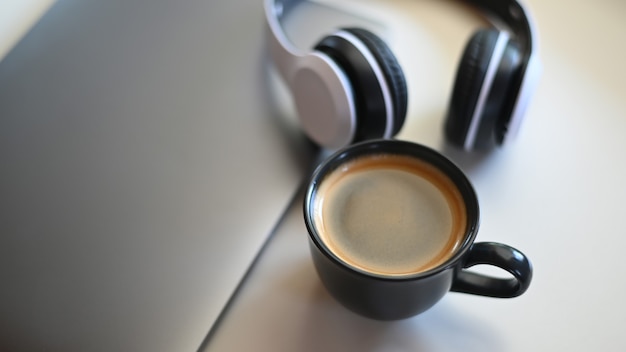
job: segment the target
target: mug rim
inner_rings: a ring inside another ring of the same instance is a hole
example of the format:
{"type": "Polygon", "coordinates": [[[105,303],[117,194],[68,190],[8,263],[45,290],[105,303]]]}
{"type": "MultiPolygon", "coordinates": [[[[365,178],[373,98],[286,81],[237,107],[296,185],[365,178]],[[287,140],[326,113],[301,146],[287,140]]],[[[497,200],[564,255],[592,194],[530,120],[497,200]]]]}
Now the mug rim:
{"type": "Polygon", "coordinates": [[[309,237],[318,249],[328,258],[342,268],[367,277],[385,281],[410,281],[435,275],[457,265],[473,244],[477,235],[479,223],[479,210],[477,197],[474,188],[465,174],[455,163],[439,152],[427,146],[413,142],[389,139],[377,139],[357,143],[338,150],[321,162],[315,169],[307,185],[303,207],[304,219],[309,237]],[[346,161],[362,156],[374,154],[392,154],[412,157],[428,163],[444,173],[455,185],[461,194],[465,204],[467,219],[466,229],[460,246],[452,256],[438,266],[425,271],[403,275],[386,275],[367,271],[350,264],[341,259],[329,249],[321,239],[313,222],[312,205],[318,188],[325,177],[346,161]]]}

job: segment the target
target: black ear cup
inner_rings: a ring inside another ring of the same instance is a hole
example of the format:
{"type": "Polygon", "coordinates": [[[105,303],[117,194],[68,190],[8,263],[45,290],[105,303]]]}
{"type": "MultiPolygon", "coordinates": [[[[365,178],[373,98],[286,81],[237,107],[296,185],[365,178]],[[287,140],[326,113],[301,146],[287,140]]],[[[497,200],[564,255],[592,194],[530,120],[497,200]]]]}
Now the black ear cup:
{"type": "Polygon", "coordinates": [[[506,34],[493,29],[484,29],[475,33],[466,47],[461,60],[452,94],[447,118],[445,124],[445,134],[450,142],[466,149],[486,149],[502,143],[506,129],[516,97],[511,91],[514,81],[519,78],[521,59],[520,51],[516,43],[510,40],[506,34]]]}
{"type": "Polygon", "coordinates": [[[384,137],[387,126],[392,123],[390,136],[395,135],[400,129],[404,121],[407,109],[407,88],[403,72],[397,60],[387,45],[374,34],[364,29],[347,28],[323,39],[316,45],[315,49],[327,55],[335,61],[340,68],[344,71],[350,82],[353,90],[357,121],[354,142],[359,141],[384,137]],[[384,82],[380,82],[376,71],[382,72],[384,82]],[[390,95],[390,101],[386,103],[385,94],[390,95]],[[391,107],[392,116],[388,116],[387,111],[391,107]]]}
{"type": "Polygon", "coordinates": [[[366,30],[359,28],[347,28],[346,30],[358,37],[367,47],[376,59],[381,68],[389,86],[393,102],[393,107],[394,127],[392,135],[396,135],[400,130],[404,122],[407,111],[408,101],[407,85],[403,71],[392,51],[382,39],[376,35],[366,30]]]}

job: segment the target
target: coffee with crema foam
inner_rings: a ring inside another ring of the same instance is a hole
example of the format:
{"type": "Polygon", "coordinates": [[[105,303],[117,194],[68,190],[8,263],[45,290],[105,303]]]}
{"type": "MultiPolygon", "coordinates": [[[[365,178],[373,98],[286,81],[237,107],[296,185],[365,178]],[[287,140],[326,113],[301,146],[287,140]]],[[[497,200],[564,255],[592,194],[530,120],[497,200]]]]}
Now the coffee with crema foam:
{"type": "Polygon", "coordinates": [[[450,178],[431,164],[413,157],[400,155],[382,154],[364,156],[345,163],[324,178],[315,196],[313,222],[324,245],[342,261],[363,271],[386,276],[404,276],[423,272],[441,265],[452,256],[461,245],[465,235],[467,223],[465,204],[462,195],[450,178]]]}

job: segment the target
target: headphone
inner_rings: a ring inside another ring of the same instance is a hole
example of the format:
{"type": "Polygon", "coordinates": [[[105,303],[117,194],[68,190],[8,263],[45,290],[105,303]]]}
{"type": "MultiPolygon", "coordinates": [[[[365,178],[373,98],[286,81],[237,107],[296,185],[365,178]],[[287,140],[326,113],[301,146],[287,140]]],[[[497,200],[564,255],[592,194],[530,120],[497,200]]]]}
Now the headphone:
{"type": "MultiPolygon", "coordinates": [[[[265,15],[270,34],[270,55],[278,71],[292,92],[299,119],[307,136],[323,148],[336,149],[355,142],[377,138],[391,138],[399,132],[404,122],[407,109],[407,87],[403,72],[394,55],[384,41],[370,31],[359,28],[344,28],[320,40],[311,52],[304,52],[289,41],[280,22],[292,9],[305,0],[265,0],[265,15]]],[[[505,29],[488,28],[478,30],[471,38],[464,51],[457,73],[444,128],[447,141],[466,150],[485,149],[502,144],[517,132],[529,101],[538,81],[541,69],[538,57],[535,30],[529,13],[518,0],[470,0],[472,4],[488,17],[496,19],[491,23],[505,24],[505,29]]]]}

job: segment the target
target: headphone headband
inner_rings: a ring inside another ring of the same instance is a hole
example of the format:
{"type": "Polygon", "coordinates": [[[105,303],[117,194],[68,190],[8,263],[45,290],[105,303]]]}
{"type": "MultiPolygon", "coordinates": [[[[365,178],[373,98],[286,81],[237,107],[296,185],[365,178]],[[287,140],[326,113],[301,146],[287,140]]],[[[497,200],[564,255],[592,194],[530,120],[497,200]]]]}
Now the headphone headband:
{"type": "MultiPolygon", "coordinates": [[[[534,38],[536,38],[535,27],[529,12],[522,2],[514,0],[465,0],[479,9],[489,17],[496,18],[506,25],[513,35],[519,42],[521,46],[520,48],[527,59],[536,52],[536,44],[534,38]]],[[[288,39],[282,28],[280,21],[290,13],[292,9],[301,3],[306,2],[306,0],[265,0],[265,12],[268,24],[274,41],[286,51],[281,55],[299,56],[300,52],[288,39]]]]}
{"type": "MultiPolygon", "coordinates": [[[[512,93],[516,97],[512,108],[508,131],[505,138],[516,134],[531,96],[536,87],[541,70],[541,65],[538,58],[538,47],[535,26],[529,12],[522,2],[514,0],[466,0],[462,1],[477,7],[497,28],[504,25],[505,29],[519,46],[521,57],[520,73],[512,84],[512,93]]],[[[297,68],[299,59],[305,56],[307,52],[297,48],[288,38],[282,27],[281,19],[285,17],[297,6],[307,0],[264,0],[265,12],[267,24],[270,30],[270,53],[277,69],[283,78],[289,82],[297,68]]]]}

